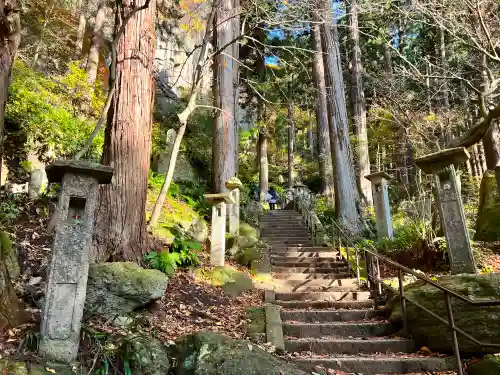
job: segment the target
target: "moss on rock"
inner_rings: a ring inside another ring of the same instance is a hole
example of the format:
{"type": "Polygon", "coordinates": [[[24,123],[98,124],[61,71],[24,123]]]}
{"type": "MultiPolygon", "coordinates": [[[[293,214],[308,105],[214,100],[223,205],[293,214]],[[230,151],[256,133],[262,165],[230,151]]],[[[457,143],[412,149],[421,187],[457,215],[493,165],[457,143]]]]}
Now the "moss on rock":
{"type": "Polygon", "coordinates": [[[175,375],[285,375],[305,375],[304,372],[268,353],[247,341],[233,340],[228,337],[211,332],[201,332],[182,337],[176,341],[176,349],[175,356],[178,360],[178,365],[175,371],[175,375]]]}
{"type": "Polygon", "coordinates": [[[235,268],[228,266],[223,267],[199,268],[195,271],[196,278],[211,285],[219,287],[226,293],[231,296],[234,297],[253,289],[253,282],[251,278],[244,273],[235,269],[235,268]]]}
{"type": "Polygon", "coordinates": [[[241,265],[246,267],[250,267],[254,261],[258,261],[262,258],[262,253],[260,249],[256,247],[252,247],[250,248],[244,248],[239,250],[236,254],[235,259],[237,263],[241,265]]]}
{"type": "Polygon", "coordinates": [[[497,192],[497,187],[495,173],[488,169],[483,175],[481,182],[479,193],[479,201],[478,212],[475,231],[474,240],[479,241],[495,241],[500,240],[500,198],[497,192]]]}
{"type": "Polygon", "coordinates": [[[467,369],[467,375],[500,375],[500,357],[491,355],[485,357],[481,360],[471,365],[467,369]]]}
{"type": "Polygon", "coordinates": [[[266,320],[265,311],[263,307],[252,307],[247,310],[246,316],[249,322],[246,330],[249,337],[255,341],[259,341],[260,335],[265,334],[266,330],[266,320]]]}
{"type": "Polygon", "coordinates": [[[134,310],[162,297],[166,289],[168,280],[167,276],[160,271],[141,268],[137,264],[130,262],[116,262],[114,263],[107,263],[91,264],[89,271],[85,308],[86,314],[96,314],[111,318],[134,310]]]}
{"type": "MultiPolygon", "coordinates": [[[[496,343],[500,334],[500,306],[482,307],[475,306],[451,297],[455,325],[479,340],[488,343],[496,343]]],[[[410,302],[407,302],[407,309],[409,329],[412,337],[419,346],[425,346],[438,351],[453,351],[451,330],[445,325],[410,302]]],[[[464,275],[443,276],[437,281],[445,287],[459,294],[472,300],[483,300],[500,299],[500,274],[476,275],[464,275]]],[[[443,291],[421,281],[417,281],[405,287],[405,294],[409,301],[413,300],[442,317],[447,317],[447,312],[443,291]]],[[[401,323],[402,319],[401,307],[397,300],[393,300],[390,304],[392,312],[390,318],[392,323],[401,323]]],[[[458,334],[460,349],[463,352],[475,353],[479,349],[471,341],[458,334]]]]}

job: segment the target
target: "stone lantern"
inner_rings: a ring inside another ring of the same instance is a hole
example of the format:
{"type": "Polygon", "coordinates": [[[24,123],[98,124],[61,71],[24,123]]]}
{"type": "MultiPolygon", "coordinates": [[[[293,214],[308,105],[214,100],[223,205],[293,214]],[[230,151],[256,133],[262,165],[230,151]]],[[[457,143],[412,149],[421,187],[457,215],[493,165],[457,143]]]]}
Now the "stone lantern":
{"type": "Polygon", "coordinates": [[[41,323],[41,338],[39,350],[40,355],[48,359],[65,363],[69,363],[75,359],[78,351],[81,323],[86,295],[90,251],[94,226],[94,218],[98,200],[99,184],[110,184],[114,168],[86,161],[66,160],[59,160],[46,167],[47,176],[49,181],[62,183],[57,208],[57,214],[58,220],[55,227],[55,234],[49,270],[41,323]]]}
{"type": "Polygon", "coordinates": [[[382,171],[383,172],[377,172],[364,177],[372,183],[372,191],[375,211],[377,232],[379,238],[393,238],[393,233],[391,213],[388,192],[388,182],[391,178],[388,174],[382,171]]]}
{"type": "Polygon", "coordinates": [[[477,272],[469,237],[462,200],[456,174],[455,168],[463,164],[469,159],[469,155],[466,149],[461,147],[444,150],[431,154],[425,156],[416,160],[416,165],[427,174],[433,174],[434,178],[438,204],[449,255],[451,270],[452,274],[465,273],[475,273],[477,272]]]}

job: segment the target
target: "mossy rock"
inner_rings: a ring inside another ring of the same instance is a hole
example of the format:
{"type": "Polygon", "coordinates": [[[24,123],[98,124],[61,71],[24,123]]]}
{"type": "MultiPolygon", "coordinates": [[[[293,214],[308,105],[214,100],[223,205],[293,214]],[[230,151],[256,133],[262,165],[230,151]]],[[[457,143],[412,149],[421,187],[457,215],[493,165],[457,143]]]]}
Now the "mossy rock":
{"type": "Polygon", "coordinates": [[[481,360],[471,365],[467,369],[467,375],[500,375],[500,357],[491,355],[485,357],[481,360]]]}
{"type": "Polygon", "coordinates": [[[241,265],[246,267],[250,267],[252,263],[252,262],[261,260],[262,254],[262,253],[260,249],[256,247],[252,247],[250,248],[246,248],[240,249],[237,253],[235,257],[236,262],[241,265]]]}
{"type": "Polygon", "coordinates": [[[253,289],[253,281],[248,275],[229,266],[225,266],[223,267],[200,268],[195,271],[196,278],[211,285],[220,287],[224,292],[233,297],[238,296],[253,289]]]}
{"type": "Polygon", "coordinates": [[[488,242],[500,240],[500,198],[497,192],[497,185],[494,171],[488,170],[483,175],[481,182],[479,194],[479,201],[478,212],[475,231],[474,240],[479,241],[488,241],[488,242]]]}
{"type": "Polygon", "coordinates": [[[262,307],[252,307],[247,310],[246,317],[249,322],[246,331],[249,337],[256,341],[259,341],[259,336],[266,333],[266,322],[265,309],[262,307]]]}
{"type": "Polygon", "coordinates": [[[244,222],[240,224],[240,227],[239,232],[240,236],[256,238],[259,238],[259,231],[250,225],[251,224],[245,223],[244,222]]]}
{"type": "MultiPolygon", "coordinates": [[[[405,287],[405,294],[408,300],[407,311],[409,330],[412,337],[418,346],[426,346],[433,350],[453,352],[452,340],[452,332],[447,326],[411,303],[411,300],[415,301],[441,317],[447,317],[447,311],[443,292],[436,288],[422,281],[418,281],[405,287]]],[[[481,341],[487,343],[496,343],[500,334],[500,306],[480,307],[471,305],[456,298],[451,297],[452,308],[455,324],[459,328],[481,341]]],[[[442,276],[438,281],[441,285],[459,294],[472,300],[483,300],[500,299],[500,274],[476,275],[462,275],[442,276]]],[[[402,323],[402,316],[400,302],[396,297],[389,305],[391,312],[390,321],[397,324],[402,323]]],[[[465,353],[475,353],[481,350],[476,345],[458,333],[460,350],[465,353]]]]}
{"type": "Polygon", "coordinates": [[[55,374],[52,371],[59,375],[68,375],[83,374],[85,371],[78,371],[78,367],[75,371],[69,366],[61,364],[56,364],[48,363],[44,366],[27,362],[22,362],[12,361],[8,359],[0,359],[0,373],[4,374],[13,375],[51,375],[55,374]]]}
{"type": "Polygon", "coordinates": [[[176,349],[174,355],[178,361],[178,365],[175,371],[175,375],[293,375],[305,375],[305,373],[271,354],[266,352],[248,341],[230,339],[229,337],[211,332],[201,331],[181,338],[176,341],[176,349]]]}
{"type": "Polygon", "coordinates": [[[131,262],[115,262],[113,263],[107,263],[91,264],[89,271],[85,308],[86,314],[95,314],[110,318],[132,311],[162,297],[165,292],[168,280],[167,276],[160,271],[142,268],[135,263],[131,262]]]}
{"type": "Polygon", "coordinates": [[[168,357],[168,352],[161,342],[153,337],[146,335],[141,335],[133,340],[130,340],[131,346],[131,364],[132,374],[141,375],[165,375],[169,373],[170,363],[168,357]]]}
{"type": "Polygon", "coordinates": [[[5,264],[11,280],[17,279],[20,275],[20,269],[14,249],[12,243],[8,234],[4,231],[0,231],[0,260],[5,264]]]}

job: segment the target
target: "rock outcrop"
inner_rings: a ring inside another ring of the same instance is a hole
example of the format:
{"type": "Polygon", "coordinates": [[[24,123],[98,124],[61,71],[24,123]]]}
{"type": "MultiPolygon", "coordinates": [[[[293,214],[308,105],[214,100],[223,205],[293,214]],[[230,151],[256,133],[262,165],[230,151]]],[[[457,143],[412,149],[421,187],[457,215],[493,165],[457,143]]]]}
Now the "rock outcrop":
{"type": "MultiPolygon", "coordinates": [[[[500,306],[482,307],[474,306],[451,296],[453,316],[456,326],[481,341],[487,343],[497,343],[500,335],[500,306]]],[[[451,330],[444,324],[414,305],[409,301],[407,305],[409,330],[412,337],[418,345],[428,347],[433,350],[453,352],[451,330]]],[[[500,274],[477,275],[463,274],[462,275],[444,276],[437,281],[445,287],[472,300],[485,300],[500,299],[500,274]]],[[[422,281],[418,281],[405,287],[405,295],[409,300],[413,300],[447,320],[447,311],[444,296],[442,291],[422,281]]],[[[482,351],[473,343],[458,333],[460,351],[473,353],[482,351]]],[[[401,323],[402,317],[399,299],[391,301],[392,311],[390,318],[391,322],[401,323]]]]}
{"type": "Polygon", "coordinates": [[[253,344],[247,341],[233,340],[228,337],[211,332],[198,332],[191,335],[182,337],[176,341],[176,356],[178,363],[175,373],[177,375],[284,375],[305,375],[305,373],[253,344]]]}
{"type": "Polygon", "coordinates": [[[160,271],[140,268],[137,264],[130,262],[117,262],[113,263],[105,263],[93,264],[90,266],[85,307],[85,314],[95,314],[103,316],[107,318],[113,318],[127,313],[144,306],[153,301],[161,298],[164,294],[167,286],[168,280],[167,276],[160,271]]]}

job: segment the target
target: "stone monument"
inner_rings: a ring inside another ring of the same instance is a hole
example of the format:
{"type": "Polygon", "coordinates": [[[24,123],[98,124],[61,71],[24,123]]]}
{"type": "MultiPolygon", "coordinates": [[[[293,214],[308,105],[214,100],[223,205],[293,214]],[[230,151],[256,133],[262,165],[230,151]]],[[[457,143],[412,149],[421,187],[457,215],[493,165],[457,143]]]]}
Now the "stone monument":
{"type": "Polygon", "coordinates": [[[388,192],[388,181],[392,178],[386,173],[382,171],[365,176],[365,178],[371,182],[376,219],[377,234],[379,238],[393,238],[393,233],[392,222],[388,192]]]}
{"type": "Polygon", "coordinates": [[[57,221],[51,259],[48,272],[48,278],[42,315],[39,354],[47,359],[65,363],[69,363],[75,359],[78,351],[81,323],[86,295],[86,291],[89,263],[89,252],[91,245],[94,223],[94,216],[98,198],[99,184],[107,184],[111,182],[113,171],[111,167],[85,161],[61,160],[53,163],[46,168],[47,175],[49,182],[61,182],[61,187],[57,210],[59,220],[57,221]]]}
{"type": "Polygon", "coordinates": [[[221,193],[217,194],[205,194],[204,196],[206,200],[212,204],[212,220],[211,239],[210,262],[212,266],[224,266],[225,259],[226,211],[226,204],[234,204],[233,196],[229,193],[221,193]]]}
{"type": "Polygon", "coordinates": [[[467,273],[475,273],[477,272],[469,237],[464,210],[456,177],[455,168],[466,162],[469,157],[468,153],[464,147],[458,147],[444,150],[431,154],[425,156],[416,160],[416,165],[423,171],[428,174],[433,174],[434,178],[438,204],[439,209],[447,244],[452,274],[467,273]]]}
{"type": "Polygon", "coordinates": [[[240,180],[236,177],[231,177],[225,184],[226,188],[230,189],[230,195],[232,196],[233,204],[228,205],[229,223],[229,233],[234,237],[233,247],[230,253],[235,254],[238,249],[238,245],[237,240],[239,234],[240,222],[240,189],[244,188],[240,180]]]}

